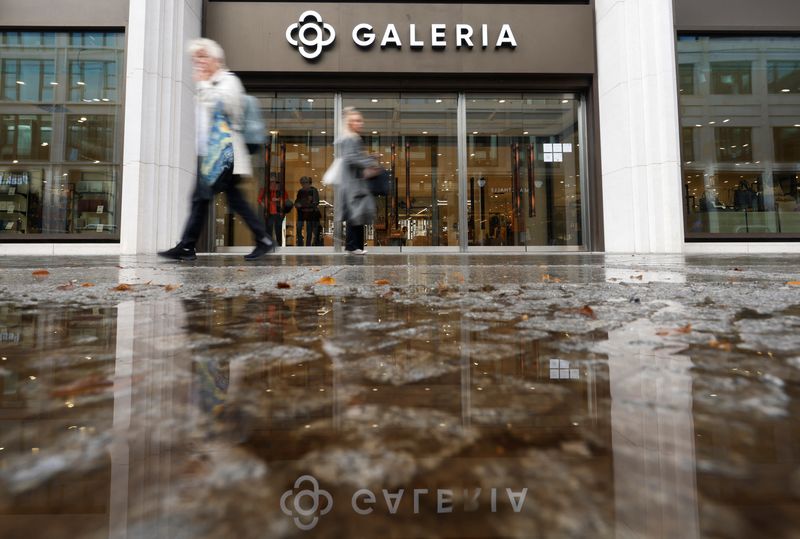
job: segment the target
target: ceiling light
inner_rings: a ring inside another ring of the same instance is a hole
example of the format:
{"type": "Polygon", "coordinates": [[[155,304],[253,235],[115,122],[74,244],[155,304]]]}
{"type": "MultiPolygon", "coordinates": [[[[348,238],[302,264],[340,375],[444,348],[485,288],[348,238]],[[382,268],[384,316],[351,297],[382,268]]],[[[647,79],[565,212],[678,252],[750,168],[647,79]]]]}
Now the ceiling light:
{"type": "Polygon", "coordinates": [[[474,135],[478,135],[479,132],[477,131],[473,131],[472,135],[473,134],[474,135]]]}
{"type": "Polygon", "coordinates": [[[310,98],[306,100],[308,101],[306,102],[310,103],[314,103],[314,99],[310,98]]]}
{"type": "Polygon", "coordinates": [[[730,119],[726,119],[722,122],[725,123],[731,122],[730,121],[730,119]]]}
{"type": "Polygon", "coordinates": [[[562,104],[568,104],[569,102],[569,100],[565,99],[563,101],[562,99],[562,104]]]}
{"type": "Polygon", "coordinates": [[[95,160],[94,163],[95,164],[99,164],[100,162],[99,160],[95,160]]]}
{"type": "Polygon", "coordinates": [[[506,103],[506,100],[505,99],[501,99],[498,101],[501,105],[502,104],[506,103]]]}
{"type": "Polygon", "coordinates": [[[327,132],[323,130],[324,131],[322,131],[319,133],[324,135],[328,133],[327,132]]]}
{"type": "Polygon", "coordinates": [[[60,84],[59,83],[54,81],[49,83],[51,84],[50,85],[56,86],[60,84]]]}
{"type": "Polygon", "coordinates": [[[27,84],[23,81],[16,81],[16,84],[20,85],[24,85],[27,84]]]}
{"type": "Polygon", "coordinates": [[[75,83],[79,86],[85,86],[86,83],[83,81],[78,81],[75,83]]]}
{"type": "Polygon", "coordinates": [[[525,131],[524,130],[523,135],[529,135],[529,131],[525,131]]]}
{"type": "Polygon", "coordinates": [[[44,142],[40,144],[42,145],[40,146],[45,147],[49,145],[49,143],[48,142],[44,142]]]}
{"type": "Polygon", "coordinates": [[[703,126],[699,124],[696,124],[695,127],[700,128],[703,126]]]}
{"type": "Polygon", "coordinates": [[[444,101],[441,99],[436,99],[435,102],[437,103],[441,103],[444,101]]]}
{"type": "Polygon", "coordinates": [[[371,99],[371,102],[374,103],[378,103],[379,101],[379,99],[376,99],[375,98],[371,99]]]}
{"type": "Polygon", "coordinates": [[[17,164],[19,161],[15,159],[15,160],[12,161],[12,164],[17,164]]]}
{"type": "Polygon", "coordinates": [[[786,88],[781,90],[782,93],[790,93],[791,91],[790,89],[786,88]]]}
{"type": "Polygon", "coordinates": [[[372,131],[373,136],[374,135],[378,135],[378,131],[372,131]]]}
{"type": "Polygon", "coordinates": [[[427,135],[428,133],[428,131],[423,131],[422,133],[423,135],[427,135]]]}
{"type": "Polygon", "coordinates": [[[85,117],[81,117],[79,121],[83,122],[87,121],[87,118],[85,117]]]}

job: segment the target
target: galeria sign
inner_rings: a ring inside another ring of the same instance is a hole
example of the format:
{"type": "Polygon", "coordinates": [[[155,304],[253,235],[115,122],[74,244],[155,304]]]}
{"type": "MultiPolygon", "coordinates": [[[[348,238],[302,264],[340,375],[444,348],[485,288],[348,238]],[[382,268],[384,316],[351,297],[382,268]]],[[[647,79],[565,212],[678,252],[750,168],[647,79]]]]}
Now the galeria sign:
{"type": "MultiPolygon", "coordinates": [[[[382,49],[393,48],[402,49],[407,46],[412,49],[419,50],[428,47],[439,51],[454,45],[457,49],[472,49],[477,46],[487,49],[493,46],[496,49],[506,48],[513,49],[517,48],[517,41],[510,24],[502,24],[499,29],[490,27],[487,23],[477,26],[461,23],[452,25],[435,23],[424,28],[412,23],[402,30],[396,25],[391,23],[379,29],[368,23],[360,23],[353,28],[351,34],[354,45],[367,50],[378,43],[382,49]]],[[[325,22],[317,11],[306,11],[300,16],[299,21],[290,25],[286,31],[286,39],[292,46],[296,47],[305,59],[314,60],[322,54],[323,50],[334,43],[337,33],[333,26],[325,22]]]]}

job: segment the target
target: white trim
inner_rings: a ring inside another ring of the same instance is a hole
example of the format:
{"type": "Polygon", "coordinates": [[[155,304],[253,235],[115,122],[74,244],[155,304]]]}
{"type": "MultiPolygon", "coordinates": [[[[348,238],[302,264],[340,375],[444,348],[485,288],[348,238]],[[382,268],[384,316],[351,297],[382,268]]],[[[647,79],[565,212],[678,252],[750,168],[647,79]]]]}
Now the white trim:
{"type": "Polygon", "coordinates": [[[740,254],[744,255],[755,254],[800,254],[800,242],[703,242],[701,243],[685,243],[684,250],[684,254],[740,254]]]}
{"type": "Polygon", "coordinates": [[[0,256],[51,256],[55,255],[84,256],[117,256],[121,254],[120,243],[95,244],[69,243],[0,243],[0,256]]]}

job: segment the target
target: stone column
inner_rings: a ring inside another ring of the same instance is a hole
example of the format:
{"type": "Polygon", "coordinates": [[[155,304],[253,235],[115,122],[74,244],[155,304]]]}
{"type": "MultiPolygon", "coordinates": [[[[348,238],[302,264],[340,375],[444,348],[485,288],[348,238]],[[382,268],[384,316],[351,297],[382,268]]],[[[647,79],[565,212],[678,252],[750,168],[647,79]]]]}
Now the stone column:
{"type": "Polygon", "coordinates": [[[179,239],[181,228],[188,213],[189,198],[194,181],[196,162],[194,127],[194,88],[191,76],[191,67],[184,49],[187,41],[201,35],[202,0],[138,0],[130,2],[127,44],[121,235],[121,254],[151,253],[174,244],[179,239]]]}
{"type": "Polygon", "coordinates": [[[628,253],[678,253],[683,251],[683,214],[681,202],[681,183],[677,75],[673,13],[673,0],[596,0],[599,105],[601,140],[605,243],[607,252],[628,253]]]}

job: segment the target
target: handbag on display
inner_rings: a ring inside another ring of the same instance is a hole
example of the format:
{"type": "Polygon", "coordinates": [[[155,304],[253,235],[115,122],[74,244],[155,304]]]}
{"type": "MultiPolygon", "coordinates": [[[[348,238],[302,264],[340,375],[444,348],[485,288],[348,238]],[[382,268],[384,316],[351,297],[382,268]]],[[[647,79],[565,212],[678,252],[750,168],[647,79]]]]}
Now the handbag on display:
{"type": "Polygon", "coordinates": [[[221,102],[215,108],[210,126],[206,154],[202,157],[200,167],[200,178],[206,186],[214,187],[221,178],[232,173],[234,162],[232,127],[221,102]]]}
{"type": "Polygon", "coordinates": [[[369,190],[373,196],[388,196],[391,190],[392,178],[390,173],[384,167],[370,167],[365,169],[363,174],[364,180],[368,182],[369,190]]]}
{"type": "Polygon", "coordinates": [[[344,161],[340,158],[335,158],[331,165],[322,177],[322,184],[328,186],[340,185],[342,182],[342,177],[344,170],[344,161]]]}

